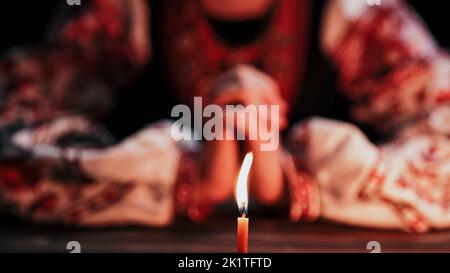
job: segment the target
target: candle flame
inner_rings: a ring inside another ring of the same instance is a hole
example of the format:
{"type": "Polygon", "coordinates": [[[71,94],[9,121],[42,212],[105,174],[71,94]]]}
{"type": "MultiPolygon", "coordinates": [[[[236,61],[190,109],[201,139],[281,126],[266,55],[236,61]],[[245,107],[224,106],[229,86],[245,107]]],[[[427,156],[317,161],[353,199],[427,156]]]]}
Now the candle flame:
{"type": "Polygon", "coordinates": [[[252,164],[253,158],[253,154],[254,153],[250,152],[246,154],[241,167],[237,181],[236,190],[235,195],[237,204],[240,211],[240,212],[245,213],[247,212],[248,200],[248,187],[247,182],[250,169],[252,164]]]}

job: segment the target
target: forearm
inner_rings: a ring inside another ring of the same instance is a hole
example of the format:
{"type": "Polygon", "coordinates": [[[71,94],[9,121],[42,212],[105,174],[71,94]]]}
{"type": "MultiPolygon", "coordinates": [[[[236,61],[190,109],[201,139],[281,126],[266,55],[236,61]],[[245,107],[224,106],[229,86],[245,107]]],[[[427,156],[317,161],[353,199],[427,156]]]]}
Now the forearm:
{"type": "Polygon", "coordinates": [[[267,205],[275,203],[281,198],[284,188],[283,173],[281,165],[281,149],[279,148],[273,151],[261,151],[261,142],[258,140],[251,140],[247,142],[248,149],[249,149],[253,152],[254,156],[250,180],[250,187],[260,202],[267,205]]]}
{"type": "Polygon", "coordinates": [[[125,224],[166,225],[173,219],[175,207],[174,192],[182,148],[170,137],[170,127],[168,123],[155,124],[131,136],[119,144],[112,145],[101,140],[104,136],[85,120],[67,117],[35,127],[13,129],[0,127],[0,168],[0,201],[12,207],[17,214],[36,220],[89,226],[96,225],[125,224]],[[70,137],[83,135],[83,139],[70,137]]]}
{"type": "Polygon", "coordinates": [[[384,145],[376,145],[370,142],[359,129],[351,124],[318,118],[313,119],[291,130],[290,147],[298,169],[306,170],[319,185],[321,204],[321,216],[331,220],[363,226],[406,229],[417,232],[423,232],[431,228],[449,227],[450,223],[450,216],[447,211],[448,207],[449,169],[449,159],[450,143],[448,139],[449,132],[446,119],[450,114],[450,108],[437,109],[433,114],[408,128],[384,145]]]}
{"type": "Polygon", "coordinates": [[[239,150],[238,143],[234,140],[215,140],[206,143],[203,156],[202,169],[202,181],[199,186],[198,191],[198,197],[202,202],[213,203],[219,203],[224,201],[232,195],[238,169],[238,159],[239,150]]]}

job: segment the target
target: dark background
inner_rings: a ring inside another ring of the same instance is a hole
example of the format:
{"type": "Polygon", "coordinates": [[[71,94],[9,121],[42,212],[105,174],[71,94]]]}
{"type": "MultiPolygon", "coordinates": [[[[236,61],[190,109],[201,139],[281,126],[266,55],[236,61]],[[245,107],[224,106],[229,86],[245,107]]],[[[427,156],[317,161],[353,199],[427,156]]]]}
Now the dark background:
{"type": "MultiPolygon", "coordinates": [[[[157,39],[159,26],[159,15],[158,11],[161,1],[150,1],[152,6],[152,29],[154,49],[154,56],[152,62],[137,76],[135,80],[118,93],[114,110],[107,116],[103,122],[108,129],[120,139],[138,130],[149,123],[164,118],[169,118],[172,105],[176,104],[177,100],[170,87],[162,69],[157,39]]],[[[306,75],[300,95],[298,105],[292,113],[292,122],[311,115],[319,115],[344,120],[349,120],[348,113],[349,102],[335,90],[335,76],[329,64],[321,55],[318,44],[318,31],[320,23],[320,14],[325,1],[319,0],[313,0],[313,13],[311,26],[310,49],[308,56],[306,75]]],[[[64,9],[79,9],[79,7],[68,7],[64,0],[31,1],[27,0],[2,1],[0,12],[0,32],[2,36],[0,43],[0,56],[7,54],[8,50],[19,47],[39,46],[43,45],[49,29],[64,9]]],[[[439,42],[444,47],[448,47],[450,43],[450,37],[448,33],[449,17],[446,1],[434,1],[412,0],[410,2],[429,27],[439,42]]],[[[379,135],[364,126],[360,125],[372,140],[378,141],[383,139],[379,135]]],[[[82,0],[82,4],[88,2],[88,0],[82,0]]]]}

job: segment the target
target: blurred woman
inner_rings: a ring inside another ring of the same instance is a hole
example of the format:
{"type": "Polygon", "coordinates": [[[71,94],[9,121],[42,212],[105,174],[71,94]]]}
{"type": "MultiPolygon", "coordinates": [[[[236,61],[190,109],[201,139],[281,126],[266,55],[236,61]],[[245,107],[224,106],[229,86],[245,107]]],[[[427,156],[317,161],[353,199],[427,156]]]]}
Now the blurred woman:
{"type": "MultiPolygon", "coordinates": [[[[382,228],[400,228],[420,232],[449,226],[449,122],[449,59],[408,5],[400,0],[383,1],[381,6],[370,6],[363,0],[329,0],[321,21],[321,49],[338,73],[338,83],[342,92],[352,103],[352,120],[367,124],[389,136],[392,141],[380,146],[373,145],[355,125],[316,117],[292,126],[287,140],[274,151],[259,150],[262,139],[241,141],[231,140],[207,141],[201,145],[175,140],[170,136],[170,123],[156,123],[116,144],[93,120],[107,109],[113,92],[146,64],[151,56],[148,3],[143,1],[95,0],[60,29],[55,46],[10,56],[1,63],[2,106],[0,115],[1,137],[0,193],[3,201],[20,214],[35,219],[85,225],[128,224],[165,225],[172,221],[176,213],[186,213],[194,219],[204,218],[217,205],[231,197],[241,156],[246,151],[252,150],[255,158],[250,181],[251,194],[262,204],[274,206],[289,197],[291,220],[325,218],[344,223],[382,228]]],[[[308,41],[310,2],[291,0],[173,0],[160,3],[162,21],[160,42],[168,77],[182,101],[192,105],[194,96],[200,96],[210,105],[280,105],[279,127],[282,132],[288,125],[288,113],[294,111],[304,70],[308,41]]],[[[250,134],[248,124],[236,123],[234,128],[250,134]]],[[[225,112],[223,119],[232,113],[225,112]]]]}

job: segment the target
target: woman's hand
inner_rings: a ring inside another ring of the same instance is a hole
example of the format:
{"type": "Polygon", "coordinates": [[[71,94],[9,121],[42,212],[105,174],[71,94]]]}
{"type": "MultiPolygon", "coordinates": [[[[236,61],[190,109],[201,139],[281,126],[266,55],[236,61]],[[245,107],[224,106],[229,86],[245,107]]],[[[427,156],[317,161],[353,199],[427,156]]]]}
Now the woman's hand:
{"type": "MultiPolygon", "coordinates": [[[[280,110],[279,113],[279,128],[282,129],[286,127],[287,123],[287,119],[286,117],[288,109],[287,104],[280,95],[279,87],[275,80],[263,72],[251,66],[245,65],[239,65],[224,73],[217,78],[212,85],[212,87],[208,97],[208,104],[216,104],[223,107],[226,105],[234,105],[239,104],[244,106],[253,105],[258,106],[262,105],[271,106],[278,105],[280,110]]],[[[268,115],[266,120],[261,118],[258,122],[271,122],[270,115],[268,115]]],[[[234,116],[234,113],[226,113],[226,115],[233,114],[234,116]]]]}
{"type": "MultiPolygon", "coordinates": [[[[270,115],[259,115],[255,113],[249,113],[244,110],[225,112],[225,120],[229,121],[230,114],[236,130],[244,131],[246,136],[245,148],[254,152],[254,160],[250,182],[250,187],[259,201],[265,204],[272,204],[280,199],[283,189],[283,176],[281,166],[280,151],[279,147],[272,151],[261,151],[262,138],[256,131],[257,139],[249,139],[250,128],[259,128],[263,124],[269,128],[276,128],[280,130],[287,126],[287,105],[280,96],[278,84],[269,76],[253,67],[245,65],[240,65],[224,73],[213,83],[208,103],[221,106],[241,104],[245,107],[251,105],[259,106],[264,105],[269,106],[278,105],[280,110],[277,119],[273,119],[270,115]],[[242,115],[254,115],[245,120],[242,115]],[[253,122],[257,122],[259,126],[249,126],[253,122]],[[272,126],[274,122],[279,122],[278,126],[272,126]]],[[[239,168],[240,156],[237,141],[223,140],[208,143],[206,149],[209,167],[205,187],[210,189],[208,196],[222,196],[216,200],[223,200],[233,192],[235,179],[239,168]],[[211,191],[218,193],[212,195],[211,191]]],[[[275,137],[279,137],[279,131],[272,133],[275,137]]]]}

